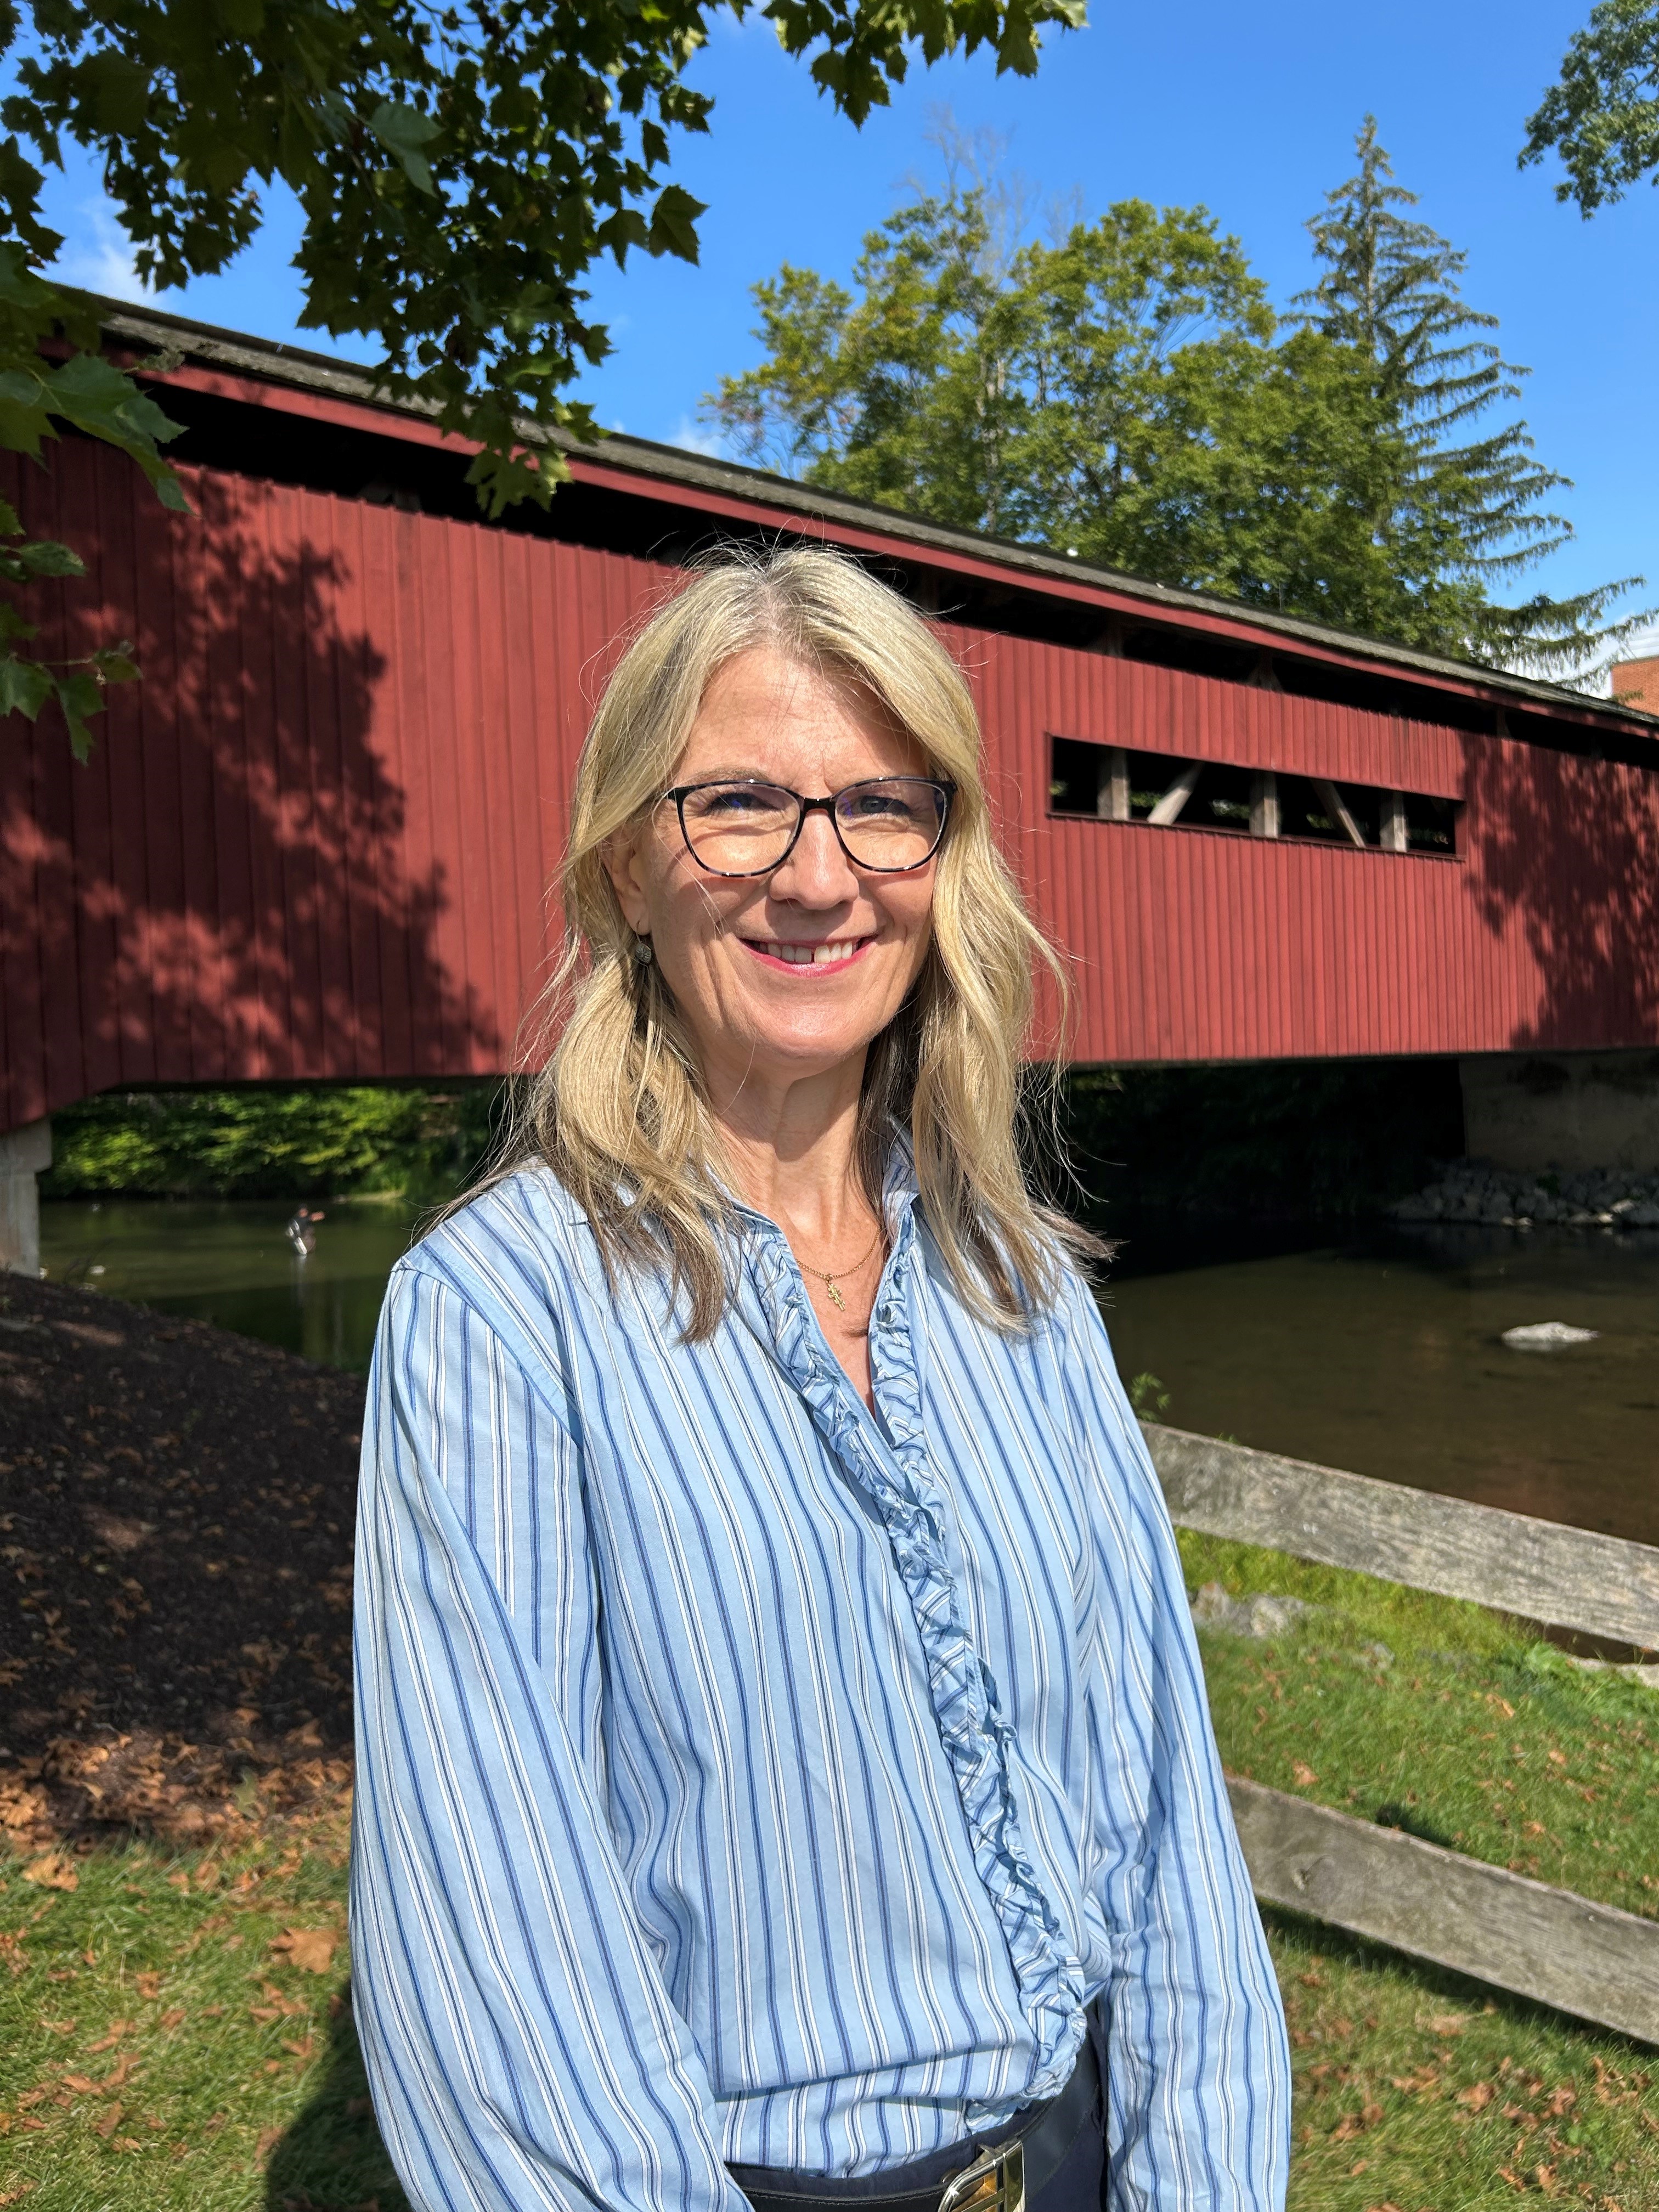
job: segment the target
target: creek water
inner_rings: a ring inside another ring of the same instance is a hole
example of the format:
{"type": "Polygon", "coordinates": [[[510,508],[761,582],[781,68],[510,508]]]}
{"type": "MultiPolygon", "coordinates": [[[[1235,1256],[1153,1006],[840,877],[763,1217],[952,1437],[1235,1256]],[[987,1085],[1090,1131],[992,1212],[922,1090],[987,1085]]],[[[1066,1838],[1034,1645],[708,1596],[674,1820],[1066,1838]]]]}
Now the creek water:
{"type": "MultiPolygon", "coordinates": [[[[1659,1232],[1380,1226],[1216,1222],[1125,1214],[1102,1297],[1121,1375],[1158,1378],[1139,1389],[1142,1410],[1175,1425],[1532,1514],[1659,1544],[1659,1232]],[[1510,1351],[1500,1340],[1508,1328],[1553,1320],[1597,1331],[1594,1341],[1545,1352],[1510,1351]]],[[[410,1238],[416,1217],[402,1206],[357,1202],[325,1206],[312,1253],[299,1258],[286,1236],[289,1204],[78,1201],[42,1206],[43,1260],[49,1275],[263,1338],[322,1362],[366,1370],[386,1275],[410,1238]]]]}

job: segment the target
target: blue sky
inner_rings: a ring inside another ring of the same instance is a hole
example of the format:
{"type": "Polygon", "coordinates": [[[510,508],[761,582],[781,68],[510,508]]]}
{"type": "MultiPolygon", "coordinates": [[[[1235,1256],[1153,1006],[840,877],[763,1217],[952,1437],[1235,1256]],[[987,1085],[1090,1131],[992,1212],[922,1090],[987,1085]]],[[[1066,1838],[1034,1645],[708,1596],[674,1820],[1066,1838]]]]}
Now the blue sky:
{"type": "MultiPolygon", "coordinates": [[[[1123,197],[1206,206],[1236,234],[1281,304],[1310,277],[1304,220],[1352,167],[1352,139],[1364,113],[1374,111],[1400,180],[1420,195],[1419,215],[1468,252],[1467,296],[1499,318],[1505,355],[1531,368],[1521,404],[1544,463],[1576,480],[1560,501],[1578,538],[1534,575],[1559,592],[1639,571],[1659,604],[1659,444],[1652,435],[1653,362],[1659,330],[1659,195],[1646,186],[1588,223],[1554,200],[1553,168],[1516,169],[1524,121],[1551,78],[1589,0],[1403,0],[1359,10],[1299,1],[1263,10],[1216,3],[1144,10],[1095,0],[1089,29],[1051,40],[1035,80],[1000,79],[981,60],[914,74],[860,133],[837,118],[760,21],[719,23],[694,76],[717,100],[710,136],[682,141],[674,173],[708,206],[699,267],[634,258],[626,272],[597,272],[593,304],[613,331],[615,355],[580,387],[606,423],[651,439],[703,444],[697,402],[720,376],[756,359],[748,287],[787,258],[845,276],[864,232],[886,215],[907,179],[935,165],[927,142],[931,110],[946,104],[963,129],[992,128],[1010,138],[1009,159],[1044,195],[1079,191],[1090,214],[1123,197]]],[[[293,215],[279,205],[267,230],[232,271],[168,299],[184,313],[279,339],[297,336],[293,215]]],[[[88,171],[53,179],[51,218],[67,235],[66,274],[96,289],[134,294],[123,245],[88,171]]],[[[312,335],[306,344],[363,356],[312,335]]]]}

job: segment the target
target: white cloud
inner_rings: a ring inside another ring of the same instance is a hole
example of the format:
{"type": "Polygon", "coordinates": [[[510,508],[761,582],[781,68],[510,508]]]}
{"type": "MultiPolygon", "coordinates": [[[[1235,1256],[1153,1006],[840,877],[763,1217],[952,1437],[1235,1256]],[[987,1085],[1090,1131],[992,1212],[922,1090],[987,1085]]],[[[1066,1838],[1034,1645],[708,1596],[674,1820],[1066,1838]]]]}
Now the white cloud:
{"type": "Polygon", "coordinates": [[[135,302],[152,301],[158,296],[140,279],[135,268],[131,244],[118,223],[108,202],[101,199],[85,201],[77,207],[76,224],[66,238],[64,246],[46,273],[67,284],[108,296],[135,302]]]}
{"type": "Polygon", "coordinates": [[[700,423],[689,414],[683,414],[675,428],[669,432],[665,442],[708,458],[726,459],[724,441],[720,433],[700,423]]]}

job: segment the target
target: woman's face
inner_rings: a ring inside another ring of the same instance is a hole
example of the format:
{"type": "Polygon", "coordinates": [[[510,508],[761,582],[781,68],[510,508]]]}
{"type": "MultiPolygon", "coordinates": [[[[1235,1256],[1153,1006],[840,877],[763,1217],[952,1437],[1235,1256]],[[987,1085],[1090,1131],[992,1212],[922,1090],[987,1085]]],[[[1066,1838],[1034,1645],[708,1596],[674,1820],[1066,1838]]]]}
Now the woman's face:
{"type": "MultiPolygon", "coordinates": [[[[855,1081],[869,1043],[895,1016],[920,970],[929,945],[936,860],[902,874],[871,873],[850,862],[826,813],[807,815],[790,855],[769,875],[734,878],[708,873],[688,851],[672,803],[662,803],[636,833],[616,842],[607,861],[628,924],[652,941],[653,955],[690,1027],[715,1097],[773,1089],[841,1070],[855,1081]]],[[[708,685],[672,780],[675,784],[756,778],[815,798],[868,779],[927,773],[918,750],[873,702],[769,649],[755,649],[725,663],[708,685]]]]}

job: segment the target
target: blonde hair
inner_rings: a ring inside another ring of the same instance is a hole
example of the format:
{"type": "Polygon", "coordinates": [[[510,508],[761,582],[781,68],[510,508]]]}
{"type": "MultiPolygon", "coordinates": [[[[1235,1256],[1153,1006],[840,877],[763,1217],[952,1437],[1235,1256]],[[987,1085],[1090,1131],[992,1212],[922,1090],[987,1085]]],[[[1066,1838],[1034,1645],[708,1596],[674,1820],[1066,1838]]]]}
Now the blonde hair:
{"type": "Polygon", "coordinates": [[[604,860],[608,842],[648,811],[670,784],[707,686],[721,665],[746,650],[769,647],[877,702],[956,791],[935,875],[930,950],[903,1006],[868,1049],[857,1141],[858,1172],[878,1210],[895,1125],[908,1132],[924,1218],[961,1297],[999,1327],[1021,1327],[1057,1292],[1061,1254],[1100,1249],[1085,1232],[1033,1200],[1020,1158],[1021,1054],[1033,1012],[1033,968],[1041,963],[1064,996],[1060,962],[1033,923],[994,840],[981,769],[979,722],[962,672],[933,631],[899,596],[838,552],[799,547],[763,553],[728,550],[652,615],[628,647],[601,697],[578,766],[569,841],[561,877],[566,924],[564,951],[533,1018],[532,1075],[519,1091],[491,1181],[532,1158],[547,1163],[585,1211],[611,1281],[622,1268],[670,1273],[674,1296],[689,1293],[688,1338],[713,1332],[731,1296],[726,1251],[732,1221],[717,1126],[708,1108],[690,1036],[657,963],[641,964],[604,860]]]}

